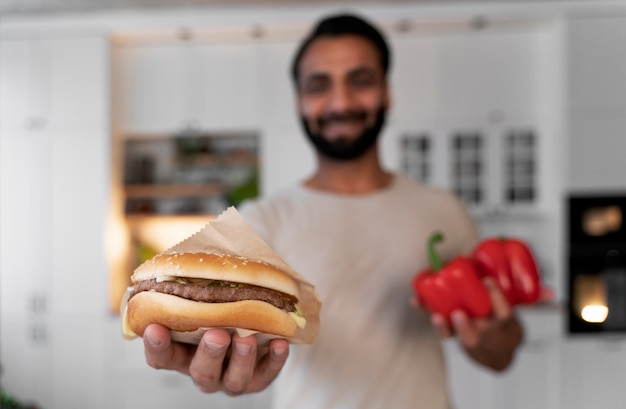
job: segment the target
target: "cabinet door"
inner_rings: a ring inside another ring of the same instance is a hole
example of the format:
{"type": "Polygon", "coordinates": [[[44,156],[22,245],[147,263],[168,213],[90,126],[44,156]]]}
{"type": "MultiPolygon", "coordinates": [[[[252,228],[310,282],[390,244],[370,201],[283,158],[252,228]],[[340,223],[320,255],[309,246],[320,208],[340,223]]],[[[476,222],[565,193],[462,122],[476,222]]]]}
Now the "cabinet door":
{"type": "Polygon", "coordinates": [[[624,78],[626,67],[626,17],[619,16],[569,19],[568,24],[568,48],[567,52],[569,73],[568,78],[568,86],[572,107],[583,112],[609,114],[619,112],[621,116],[626,116],[626,82],[624,78]]]}
{"type": "Polygon", "coordinates": [[[109,115],[108,91],[109,75],[108,65],[109,51],[107,38],[103,37],[85,37],[54,39],[45,42],[46,66],[46,73],[45,80],[49,103],[49,126],[59,131],[82,132],[86,130],[92,132],[96,129],[107,129],[110,120],[109,115]]]}
{"type": "Polygon", "coordinates": [[[96,124],[101,127],[108,123],[106,93],[102,92],[102,84],[106,81],[107,47],[105,38],[89,38],[52,38],[48,39],[1,41],[0,46],[0,125],[5,133],[15,134],[22,131],[41,130],[53,127],[61,129],[75,129],[96,124]]]}
{"type": "Polygon", "coordinates": [[[43,56],[40,50],[39,43],[33,40],[2,40],[0,44],[0,129],[4,135],[27,130],[40,125],[44,114],[44,90],[42,66],[41,61],[43,56]]]}
{"type": "Polygon", "coordinates": [[[107,298],[106,262],[104,258],[105,234],[103,221],[106,217],[108,189],[109,158],[107,154],[108,136],[105,132],[83,132],[55,134],[54,148],[47,155],[52,158],[51,170],[53,177],[49,184],[54,194],[48,205],[52,230],[52,238],[47,246],[54,255],[54,259],[48,263],[47,270],[54,269],[54,281],[51,286],[52,293],[51,312],[57,316],[64,317],[79,315],[96,315],[103,312],[107,298]]]}
{"type": "Polygon", "coordinates": [[[13,137],[3,137],[0,142],[0,242],[2,283],[0,300],[3,316],[30,314],[42,306],[37,300],[45,296],[51,282],[52,273],[50,263],[52,259],[50,226],[50,205],[52,196],[51,181],[51,159],[49,153],[51,149],[51,142],[46,135],[31,133],[13,137]]]}
{"type": "Polygon", "coordinates": [[[622,409],[626,400],[626,389],[624,388],[623,375],[626,371],[626,341],[619,339],[588,337],[582,337],[567,339],[562,348],[563,358],[561,368],[562,378],[560,391],[562,398],[562,408],[573,409],[601,408],[612,409],[622,409]]]}
{"type": "Polygon", "coordinates": [[[259,78],[263,79],[259,84],[259,100],[263,133],[262,138],[262,195],[270,194],[299,181],[311,174],[315,166],[315,157],[299,123],[295,102],[294,88],[290,73],[290,64],[297,44],[293,42],[276,42],[259,45],[259,78]]]}
{"type": "Polygon", "coordinates": [[[172,45],[167,45],[117,48],[114,53],[114,61],[117,81],[114,85],[116,92],[115,99],[121,106],[119,110],[119,126],[127,133],[174,133],[191,126],[191,103],[190,99],[192,83],[187,71],[190,62],[186,44],[177,43],[172,45]]]}
{"type": "Polygon", "coordinates": [[[394,99],[393,117],[405,120],[470,118],[475,117],[484,118],[493,111],[529,115],[540,113],[546,91],[542,86],[546,77],[552,72],[544,69],[552,57],[544,50],[552,45],[548,40],[554,35],[548,30],[538,30],[529,28],[516,31],[479,30],[455,35],[409,36],[397,37],[392,40],[396,55],[390,78],[394,99]]]}
{"type": "Polygon", "coordinates": [[[286,124],[295,129],[299,129],[299,123],[296,112],[294,87],[290,72],[291,61],[296,50],[297,42],[281,42],[265,43],[258,46],[259,58],[258,74],[259,80],[259,99],[261,122],[266,123],[279,123],[286,124]]]}
{"type": "Polygon", "coordinates": [[[48,313],[53,271],[51,265],[53,259],[50,214],[50,204],[52,195],[51,178],[50,139],[38,132],[31,132],[13,136],[3,136],[0,140],[0,319],[0,359],[2,366],[3,386],[25,402],[35,401],[41,404],[51,401],[52,391],[48,386],[51,375],[52,364],[48,345],[49,339],[48,313]]]}
{"type": "Polygon", "coordinates": [[[592,118],[575,118],[571,120],[572,128],[571,143],[569,147],[571,151],[571,161],[569,165],[570,184],[571,188],[581,190],[592,189],[621,190],[625,187],[626,163],[623,158],[623,154],[626,150],[626,137],[624,137],[624,130],[626,126],[626,115],[622,117],[592,118]]]}
{"type": "Polygon", "coordinates": [[[390,118],[393,123],[399,125],[419,126],[432,119],[437,117],[438,90],[436,81],[438,68],[436,59],[433,57],[438,43],[431,37],[396,36],[389,38],[394,54],[393,61],[389,75],[393,103],[390,118]]]}
{"type": "Polygon", "coordinates": [[[189,110],[195,125],[204,130],[253,129],[258,128],[258,86],[257,71],[258,63],[255,45],[249,44],[226,44],[224,45],[195,45],[188,48],[191,53],[190,76],[193,81],[192,93],[189,97],[193,103],[189,110]]]}

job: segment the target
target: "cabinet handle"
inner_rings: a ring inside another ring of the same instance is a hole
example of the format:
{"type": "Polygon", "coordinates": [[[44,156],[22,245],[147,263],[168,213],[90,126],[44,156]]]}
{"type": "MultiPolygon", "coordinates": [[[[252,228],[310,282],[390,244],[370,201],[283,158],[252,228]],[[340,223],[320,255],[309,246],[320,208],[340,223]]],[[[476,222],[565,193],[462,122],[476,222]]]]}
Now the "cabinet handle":
{"type": "Polygon", "coordinates": [[[47,299],[46,295],[40,294],[36,294],[31,297],[30,303],[31,309],[31,311],[35,314],[42,314],[46,312],[47,308],[47,299]]]}
{"type": "Polygon", "coordinates": [[[29,130],[41,130],[45,128],[46,126],[46,122],[45,118],[41,117],[32,117],[27,120],[26,124],[26,128],[29,130]]]}
{"type": "Polygon", "coordinates": [[[48,334],[46,325],[40,324],[35,324],[30,327],[29,332],[30,337],[33,343],[37,344],[42,345],[46,343],[48,339],[48,334]]]}

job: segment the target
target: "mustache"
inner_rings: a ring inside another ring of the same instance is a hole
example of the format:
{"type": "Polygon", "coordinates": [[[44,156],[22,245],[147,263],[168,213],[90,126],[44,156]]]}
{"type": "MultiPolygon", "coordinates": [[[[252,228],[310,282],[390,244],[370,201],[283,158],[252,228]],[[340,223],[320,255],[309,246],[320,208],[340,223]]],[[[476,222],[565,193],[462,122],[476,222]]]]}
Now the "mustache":
{"type": "Polygon", "coordinates": [[[331,123],[338,123],[354,121],[364,121],[367,117],[367,113],[364,111],[347,111],[345,112],[332,112],[328,114],[322,116],[318,119],[318,123],[320,127],[327,125],[331,123]]]}

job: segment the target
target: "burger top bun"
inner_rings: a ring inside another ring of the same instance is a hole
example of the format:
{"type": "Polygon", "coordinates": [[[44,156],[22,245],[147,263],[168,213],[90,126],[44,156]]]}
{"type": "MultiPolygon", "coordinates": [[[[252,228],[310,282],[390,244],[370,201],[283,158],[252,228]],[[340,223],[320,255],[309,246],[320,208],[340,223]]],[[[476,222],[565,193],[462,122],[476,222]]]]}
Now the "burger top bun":
{"type": "Polygon", "coordinates": [[[300,298],[298,283],[290,275],[267,263],[242,257],[202,252],[185,252],[172,254],[166,253],[159,254],[136,268],[131,278],[133,283],[165,276],[206,279],[234,282],[268,288],[300,298]]]}

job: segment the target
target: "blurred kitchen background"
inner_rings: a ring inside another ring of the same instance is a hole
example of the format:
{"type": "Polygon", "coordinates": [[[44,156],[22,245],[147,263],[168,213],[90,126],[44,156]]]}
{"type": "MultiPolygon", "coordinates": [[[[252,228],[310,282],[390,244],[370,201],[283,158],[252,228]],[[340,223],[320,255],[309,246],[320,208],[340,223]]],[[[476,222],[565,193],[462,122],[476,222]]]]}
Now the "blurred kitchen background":
{"type": "Polygon", "coordinates": [[[200,394],[187,377],[146,366],[141,341],[122,339],[118,315],[119,300],[135,265],[196,231],[227,206],[258,195],[268,195],[306,176],[313,168],[313,157],[296,121],[288,66],[297,43],[317,18],[327,12],[348,9],[371,18],[386,30],[393,48],[392,88],[395,102],[382,140],[384,164],[415,178],[453,190],[465,200],[477,218],[483,235],[506,234],[529,240],[540,263],[544,282],[555,290],[555,302],[518,310],[528,334],[512,369],[499,376],[470,364],[453,342],[446,342],[454,399],[459,409],[622,409],[626,400],[626,234],[622,222],[626,193],[626,1],[355,1],[83,0],[4,0],[0,6],[0,377],[3,392],[42,409],[96,408],[267,408],[272,391],[238,398],[200,394]]]}

